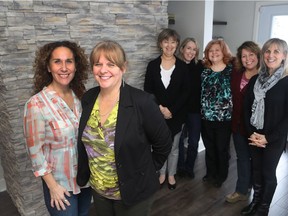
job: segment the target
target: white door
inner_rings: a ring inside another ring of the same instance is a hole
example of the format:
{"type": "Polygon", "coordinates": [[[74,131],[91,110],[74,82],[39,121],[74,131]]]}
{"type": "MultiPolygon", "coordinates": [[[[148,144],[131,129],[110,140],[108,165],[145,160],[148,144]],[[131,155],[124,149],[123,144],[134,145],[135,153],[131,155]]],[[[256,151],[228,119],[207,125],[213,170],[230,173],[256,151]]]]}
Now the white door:
{"type": "Polygon", "coordinates": [[[288,4],[283,4],[279,5],[264,5],[259,8],[260,15],[259,20],[258,35],[257,42],[262,45],[269,39],[275,37],[276,37],[280,38],[284,40],[288,43],[288,29],[287,25],[288,21],[288,4]]]}

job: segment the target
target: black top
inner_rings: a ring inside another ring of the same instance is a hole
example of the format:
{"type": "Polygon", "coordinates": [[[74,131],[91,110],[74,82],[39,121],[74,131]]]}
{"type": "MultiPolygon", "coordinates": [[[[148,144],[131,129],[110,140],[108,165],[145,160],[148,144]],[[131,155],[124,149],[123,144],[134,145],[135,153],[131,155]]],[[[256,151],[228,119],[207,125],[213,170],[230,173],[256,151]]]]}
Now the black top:
{"type": "Polygon", "coordinates": [[[285,77],[279,80],[277,84],[267,91],[265,99],[264,125],[263,129],[258,130],[250,124],[250,119],[252,114],[251,109],[254,99],[254,94],[253,90],[258,74],[257,76],[252,77],[248,85],[244,103],[244,115],[245,125],[249,136],[251,136],[253,132],[257,132],[265,135],[266,139],[269,143],[273,142],[273,147],[278,147],[283,146],[283,139],[286,143],[287,132],[288,128],[288,76],[285,77]]]}
{"type": "MultiPolygon", "coordinates": [[[[159,181],[156,171],[160,170],[167,158],[171,150],[172,140],[170,131],[166,124],[157,104],[155,102],[153,96],[145,92],[125,84],[120,90],[120,96],[115,135],[114,147],[115,155],[115,160],[121,197],[123,202],[127,205],[132,205],[149,197],[159,189],[159,181]]],[[[81,139],[85,127],[89,118],[100,89],[99,87],[95,87],[86,92],[82,99],[82,103],[83,111],[80,119],[78,141],[78,165],[77,182],[79,186],[84,186],[89,181],[90,173],[88,162],[88,158],[85,147],[81,139]]]]}
{"type": "Polygon", "coordinates": [[[188,100],[190,93],[190,87],[189,82],[188,69],[187,64],[176,57],[175,68],[172,73],[170,83],[166,90],[161,79],[161,71],[160,67],[161,63],[161,55],[159,57],[149,62],[146,72],[144,86],[144,90],[152,94],[156,97],[158,104],[168,108],[172,114],[172,118],[167,120],[166,121],[171,131],[173,136],[180,132],[182,128],[182,124],[186,121],[188,100]]]}

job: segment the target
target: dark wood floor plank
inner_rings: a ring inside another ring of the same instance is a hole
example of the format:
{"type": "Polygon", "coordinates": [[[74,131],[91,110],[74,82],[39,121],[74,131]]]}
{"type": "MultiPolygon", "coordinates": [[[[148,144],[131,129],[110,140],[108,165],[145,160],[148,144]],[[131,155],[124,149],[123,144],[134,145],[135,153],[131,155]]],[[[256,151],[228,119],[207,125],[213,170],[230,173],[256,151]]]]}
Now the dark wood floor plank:
{"type": "MultiPolygon", "coordinates": [[[[237,167],[235,153],[233,145],[231,145],[231,157],[230,161],[229,174],[227,179],[222,186],[223,187],[217,189],[210,185],[201,181],[206,172],[205,167],[204,152],[199,153],[195,166],[195,173],[196,177],[192,180],[188,179],[181,179],[177,178],[177,189],[171,192],[166,185],[155,194],[155,201],[152,208],[151,216],[239,216],[242,208],[251,202],[252,194],[248,201],[244,201],[234,204],[225,203],[225,195],[234,191],[237,177],[237,167]]],[[[277,174],[278,184],[271,206],[269,216],[288,216],[288,154],[287,151],[282,156],[277,169],[277,174]]],[[[20,216],[12,202],[7,192],[0,192],[0,208],[1,216],[20,216]]],[[[91,216],[95,215],[94,208],[95,207],[91,206],[90,214],[91,216]]]]}

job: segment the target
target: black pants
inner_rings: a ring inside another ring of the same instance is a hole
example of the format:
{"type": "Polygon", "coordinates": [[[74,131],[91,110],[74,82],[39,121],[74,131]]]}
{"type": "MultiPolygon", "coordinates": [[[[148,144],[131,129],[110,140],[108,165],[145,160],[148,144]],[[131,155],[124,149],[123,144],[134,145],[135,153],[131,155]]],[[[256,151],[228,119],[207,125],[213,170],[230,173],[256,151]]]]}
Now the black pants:
{"type": "Polygon", "coordinates": [[[250,146],[251,155],[252,159],[252,170],[253,184],[261,186],[260,202],[266,204],[270,204],[273,198],[277,185],[276,169],[283,151],[285,147],[286,143],[286,137],[283,137],[280,141],[273,143],[268,143],[266,148],[261,148],[253,146],[250,146]]]}
{"type": "Polygon", "coordinates": [[[150,211],[154,200],[154,196],[152,196],[138,203],[131,206],[128,206],[124,204],[121,200],[114,200],[108,199],[100,195],[94,190],[92,190],[92,192],[96,214],[95,216],[146,216],[150,215],[150,211]]]}
{"type": "Polygon", "coordinates": [[[221,122],[217,121],[210,121],[202,120],[202,128],[201,132],[204,145],[206,150],[205,151],[206,170],[206,175],[210,178],[218,182],[219,183],[223,183],[226,179],[228,175],[229,162],[230,152],[229,152],[231,133],[231,121],[225,121],[221,122]]]}

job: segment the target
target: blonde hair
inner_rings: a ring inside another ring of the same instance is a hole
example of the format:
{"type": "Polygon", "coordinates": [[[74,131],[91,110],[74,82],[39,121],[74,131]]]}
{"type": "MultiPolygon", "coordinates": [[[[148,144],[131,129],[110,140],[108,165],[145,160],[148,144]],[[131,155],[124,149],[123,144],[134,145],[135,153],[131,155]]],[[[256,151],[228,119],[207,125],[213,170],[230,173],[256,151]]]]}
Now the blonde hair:
{"type": "Polygon", "coordinates": [[[101,55],[103,54],[106,59],[118,66],[121,70],[125,70],[127,66],[126,57],[125,51],[124,50],[120,44],[114,41],[109,40],[105,40],[105,41],[100,42],[97,44],[96,45],[91,52],[90,57],[90,61],[91,67],[93,70],[93,65],[97,62],[99,61],[101,55]]]}
{"type": "Polygon", "coordinates": [[[287,76],[288,74],[288,47],[286,41],[283,40],[278,38],[272,38],[265,42],[265,43],[262,48],[261,53],[261,61],[260,65],[262,69],[267,69],[267,67],[264,61],[264,54],[267,49],[273,44],[274,44],[282,51],[285,56],[285,58],[282,63],[284,70],[283,76],[287,76]]]}
{"type": "Polygon", "coordinates": [[[182,42],[179,48],[179,53],[178,55],[181,60],[184,60],[183,52],[182,51],[189,42],[193,42],[196,46],[196,52],[194,60],[196,64],[197,63],[199,58],[199,46],[196,40],[197,39],[191,38],[185,38],[182,42]]]}

